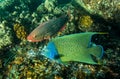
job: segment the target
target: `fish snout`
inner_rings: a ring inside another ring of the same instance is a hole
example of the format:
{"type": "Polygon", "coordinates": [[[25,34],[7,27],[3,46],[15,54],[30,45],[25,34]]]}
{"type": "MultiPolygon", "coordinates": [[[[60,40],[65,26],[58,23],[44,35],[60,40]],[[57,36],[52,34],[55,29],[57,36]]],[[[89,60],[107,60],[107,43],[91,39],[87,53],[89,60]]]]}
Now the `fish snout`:
{"type": "Polygon", "coordinates": [[[28,36],[27,39],[28,40],[26,41],[33,42],[33,37],[32,36],[28,36]]]}
{"type": "Polygon", "coordinates": [[[32,42],[39,42],[43,40],[40,39],[35,38],[35,36],[34,35],[30,35],[27,37],[27,41],[32,42]]]}

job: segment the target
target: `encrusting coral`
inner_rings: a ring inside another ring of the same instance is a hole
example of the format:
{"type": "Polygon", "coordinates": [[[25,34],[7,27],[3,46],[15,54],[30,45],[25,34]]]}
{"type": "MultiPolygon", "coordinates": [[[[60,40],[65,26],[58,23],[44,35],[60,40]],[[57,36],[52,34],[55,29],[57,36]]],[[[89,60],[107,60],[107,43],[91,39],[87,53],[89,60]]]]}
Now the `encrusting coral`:
{"type": "Polygon", "coordinates": [[[78,28],[83,31],[88,31],[93,23],[93,21],[91,17],[87,15],[83,15],[85,16],[81,16],[78,22],[78,28]]]}
{"type": "Polygon", "coordinates": [[[0,49],[2,49],[2,48],[11,44],[12,44],[12,38],[11,29],[4,24],[5,23],[0,23],[0,49]]]}
{"type": "Polygon", "coordinates": [[[17,38],[21,39],[22,40],[26,39],[27,35],[26,31],[25,30],[24,26],[17,23],[13,25],[15,26],[13,28],[16,33],[17,38]]]}

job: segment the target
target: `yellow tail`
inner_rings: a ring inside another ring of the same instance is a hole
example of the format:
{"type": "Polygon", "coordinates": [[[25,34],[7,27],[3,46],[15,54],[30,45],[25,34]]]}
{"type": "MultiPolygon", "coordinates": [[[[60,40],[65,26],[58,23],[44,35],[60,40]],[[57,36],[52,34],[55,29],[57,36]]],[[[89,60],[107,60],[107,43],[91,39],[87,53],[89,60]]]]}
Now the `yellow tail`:
{"type": "Polygon", "coordinates": [[[98,34],[110,34],[107,32],[98,32],[98,34]]]}

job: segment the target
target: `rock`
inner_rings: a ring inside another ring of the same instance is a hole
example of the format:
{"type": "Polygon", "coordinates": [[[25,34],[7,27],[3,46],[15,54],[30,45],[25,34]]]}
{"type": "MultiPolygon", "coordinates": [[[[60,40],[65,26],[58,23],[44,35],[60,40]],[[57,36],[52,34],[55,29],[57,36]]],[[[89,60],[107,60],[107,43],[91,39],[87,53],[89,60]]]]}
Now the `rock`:
{"type": "Polygon", "coordinates": [[[120,7],[120,3],[119,0],[89,0],[91,1],[87,0],[72,0],[72,4],[81,10],[84,10],[89,13],[93,15],[94,14],[96,14],[103,17],[105,19],[111,19],[115,17],[113,15],[115,14],[113,13],[119,10],[120,10],[119,5],[120,7]]]}

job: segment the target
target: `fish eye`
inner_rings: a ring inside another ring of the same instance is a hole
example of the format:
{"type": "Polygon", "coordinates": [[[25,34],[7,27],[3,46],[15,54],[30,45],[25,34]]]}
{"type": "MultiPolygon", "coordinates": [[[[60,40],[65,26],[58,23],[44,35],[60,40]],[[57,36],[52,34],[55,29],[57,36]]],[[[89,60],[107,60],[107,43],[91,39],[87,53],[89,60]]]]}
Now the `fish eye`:
{"type": "Polygon", "coordinates": [[[36,35],[34,33],[33,38],[36,38],[36,35]]]}
{"type": "Polygon", "coordinates": [[[36,38],[37,36],[38,35],[33,36],[36,38]]]}

